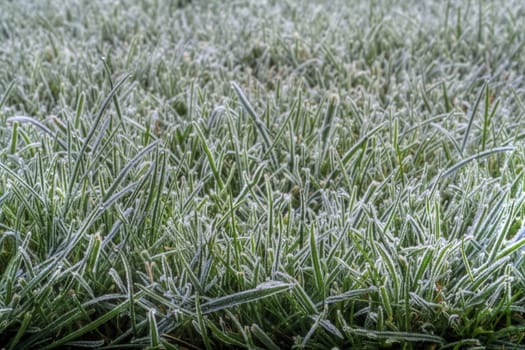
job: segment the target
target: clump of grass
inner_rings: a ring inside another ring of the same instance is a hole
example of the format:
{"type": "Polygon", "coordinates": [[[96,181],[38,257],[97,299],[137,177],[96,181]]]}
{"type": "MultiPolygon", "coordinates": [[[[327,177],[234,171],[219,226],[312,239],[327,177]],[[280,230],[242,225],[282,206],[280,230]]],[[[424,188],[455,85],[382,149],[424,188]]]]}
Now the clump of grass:
{"type": "Polygon", "coordinates": [[[525,269],[521,231],[524,212],[523,101],[522,20],[513,14],[524,10],[522,3],[494,4],[417,3],[411,0],[352,4],[345,1],[312,2],[127,1],[90,3],[49,1],[45,5],[26,1],[0,4],[0,224],[0,346],[4,348],[228,348],[521,348],[525,341],[525,269]]]}

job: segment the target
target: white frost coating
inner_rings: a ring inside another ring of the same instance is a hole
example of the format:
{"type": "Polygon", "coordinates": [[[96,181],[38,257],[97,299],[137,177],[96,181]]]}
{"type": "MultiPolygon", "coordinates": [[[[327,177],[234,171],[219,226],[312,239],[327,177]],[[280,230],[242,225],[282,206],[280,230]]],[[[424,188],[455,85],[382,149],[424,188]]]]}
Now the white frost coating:
{"type": "Polygon", "coordinates": [[[267,281],[257,285],[256,289],[265,289],[288,285],[288,286],[292,287],[292,284],[286,283],[280,281],[270,280],[272,281],[267,281]]]}

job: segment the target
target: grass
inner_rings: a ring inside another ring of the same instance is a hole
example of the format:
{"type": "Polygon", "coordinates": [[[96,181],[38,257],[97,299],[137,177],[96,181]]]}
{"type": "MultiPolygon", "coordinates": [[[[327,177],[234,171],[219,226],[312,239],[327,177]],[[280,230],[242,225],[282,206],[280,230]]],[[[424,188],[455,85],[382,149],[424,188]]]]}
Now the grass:
{"type": "Polygon", "coordinates": [[[524,6],[520,1],[494,2],[344,1],[154,1],[48,1],[1,2],[0,9],[0,344],[1,349],[106,348],[197,349],[235,348],[296,349],[356,348],[451,349],[525,348],[525,240],[519,235],[525,213],[525,172],[524,6]]]}

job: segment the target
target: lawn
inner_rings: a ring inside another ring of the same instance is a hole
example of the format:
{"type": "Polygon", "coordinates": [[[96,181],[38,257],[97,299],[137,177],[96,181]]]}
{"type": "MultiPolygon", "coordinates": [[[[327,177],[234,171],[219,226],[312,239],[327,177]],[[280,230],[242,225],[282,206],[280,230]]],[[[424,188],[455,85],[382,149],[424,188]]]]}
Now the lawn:
{"type": "Polygon", "coordinates": [[[0,349],[104,348],[197,349],[495,349],[525,349],[525,100],[525,1],[309,0],[83,0],[7,1],[0,1],[0,349]]]}

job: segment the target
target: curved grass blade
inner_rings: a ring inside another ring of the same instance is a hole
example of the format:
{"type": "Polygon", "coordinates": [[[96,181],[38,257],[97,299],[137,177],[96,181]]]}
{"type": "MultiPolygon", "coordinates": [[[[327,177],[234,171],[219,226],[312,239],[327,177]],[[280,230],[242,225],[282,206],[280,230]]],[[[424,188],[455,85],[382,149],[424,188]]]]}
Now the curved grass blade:
{"type": "MultiPolygon", "coordinates": [[[[113,100],[116,112],[119,119],[125,131],[125,126],[123,120],[123,118],[120,106],[116,95],[113,95],[113,100]]],[[[109,65],[106,59],[102,58],[101,58],[105,70],[108,76],[108,81],[109,79],[111,89],[115,88],[114,87],[113,81],[111,77],[111,70],[109,65]]]]}
{"type": "Polygon", "coordinates": [[[53,132],[42,123],[36,119],[32,117],[28,116],[14,116],[7,118],[8,123],[9,122],[29,123],[32,124],[49,135],[65,150],[67,150],[67,148],[66,144],[59,139],[58,138],[53,132]]]}
{"type": "Polygon", "coordinates": [[[501,147],[495,148],[475,154],[464,159],[458,162],[449,168],[444,171],[441,175],[441,177],[446,177],[453,173],[460,168],[471,161],[478,159],[483,158],[495,153],[514,151],[516,147],[508,146],[506,147],[501,147]]]}
{"type": "MultiPolygon", "coordinates": [[[[358,296],[371,293],[376,293],[378,289],[376,288],[378,287],[369,287],[371,288],[366,288],[353,290],[337,295],[328,297],[325,299],[324,304],[330,304],[347,301],[357,296],[358,296]]],[[[320,305],[318,304],[318,306],[322,306],[320,305]]]]}
{"type": "Polygon", "coordinates": [[[292,284],[276,281],[269,281],[259,285],[255,288],[237,293],[232,294],[211,300],[201,305],[202,314],[207,314],[222,310],[247,303],[254,302],[285,291],[289,290],[294,286],[292,284]]]}
{"type": "MultiPolygon", "coordinates": [[[[386,123],[381,123],[358,140],[346,153],[342,156],[341,163],[346,166],[354,154],[366,144],[374,134],[378,132],[386,123]]],[[[344,168],[338,171],[336,169],[329,175],[326,181],[330,180],[344,168]]]]}
{"type": "Polygon", "coordinates": [[[135,165],[148,153],[152,150],[158,145],[159,141],[155,141],[146,147],[142,150],[131,160],[128,163],[120,173],[105,194],[104,198],[103,198],[102,202],[106,202],[113,194],[131,168],[135,165]]]}
{"type": "Polygon", "coordinates": [[[472,109],[471,113],[462,143],[461,148],[461,155],[464,152],[466,145],[474,119],[476,114],[482,97],[485,92],[488,94],[488,86],[487,82],[485,82],[478,95],[473,109],[472,109]]]}
{"type": "Polygon", "coordinates": [[[16,180],[20,185],[28,190],[40,203],[44,205],[45,203],[44,199],[37,193],[31,185],[30,185],[17,174],[1,162],[0,163],[0,168],[7,172],[9,176],[16,180]]]}
{"type": "Polygon", "coordinates": [[[231,82],[231,84],[239,98],[244,107],[248,113],[252,118],[257,128],[260,133],[267,148],[270,148],[271,144],[270,137],[266,128],[266,127],[249,102],[247,98],[242,90],[236,82],[231,82]]]}

